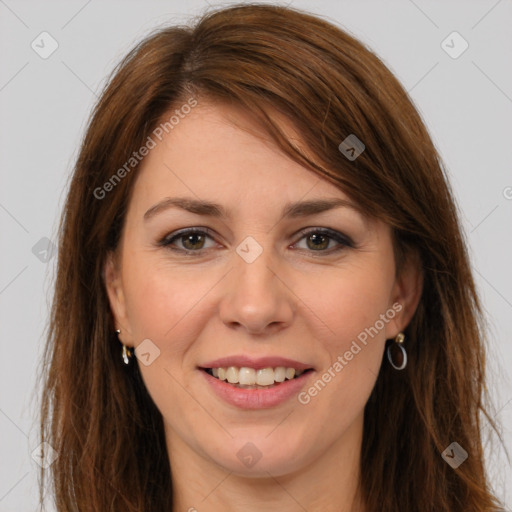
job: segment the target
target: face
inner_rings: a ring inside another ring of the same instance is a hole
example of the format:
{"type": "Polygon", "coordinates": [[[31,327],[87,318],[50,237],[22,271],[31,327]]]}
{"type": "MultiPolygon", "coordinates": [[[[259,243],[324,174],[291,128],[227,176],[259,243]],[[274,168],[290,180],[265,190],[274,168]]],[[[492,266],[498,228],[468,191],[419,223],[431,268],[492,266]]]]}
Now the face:
{"type": "MultiPolygon", "coordinates": [[[[138,364],[148,391],[163,416],[171,460],[178,451],[242,475],[284,475],[304,468],[361,435],[363,409],[378,376],[386,339],[394,337],[405,326],[417,302],[415,273],[406,271],[397,278],[389,226],[364,217],[341,190],[282,154],[244,112],[221,104],[204,103],[182,119],[143,160],[133,190],[116,258],[108,259],[105,271],[107,290],[121,341],[136,348],[138,364]],[[216,207],[197,206],[196,201],[215,203],[216,207]],[[287,207],[306,201],[309,206],[291,208],[287,207]]],[[[291,138],[294,129],[281,120],[291,138]]]]}

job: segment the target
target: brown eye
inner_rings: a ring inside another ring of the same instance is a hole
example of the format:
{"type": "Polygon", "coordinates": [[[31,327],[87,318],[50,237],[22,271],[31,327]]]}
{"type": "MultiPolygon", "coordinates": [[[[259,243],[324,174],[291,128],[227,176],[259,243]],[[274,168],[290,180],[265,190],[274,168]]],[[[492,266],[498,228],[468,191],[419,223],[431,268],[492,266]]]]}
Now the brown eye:
{"type": "Polygon", "coordinates": [[[315,250],[321,249],[325,249],[329,246],[330,238],[323,234],[314,233],[307,236],[308,247],[315,250]]]}
{"type": "Polygon", "coordinates": [[[180,239],[185,249],[189,250],[202,249],[204,244],[204,236],[200,234],[196,233],[191,233],[191,234],[183,236],[180,239]]]}
{"type": "Polygon", "coordinates": [[[213,240],[211,235],[209,234],[209,230],[203,229],[204,230],[194,229],[185,229],[166,237],[159,242],[160,245],[176,251],[188,253],[198,253],[211,247],[204,247],[207,239],[213,240]]]}
{"type": "MultiPolygon", "coordinates": [[[[206,228],[188,228],[168,235],[161,240],[158,244],[171,250],[190,255],[199,255],[213,246],[206,247],[207,239],[214,241],[213,236],[213,232],[206,228]]],[[[302,236],[298,241],[306,240],[306,247],[298,247],[309,252],[323,253],[328,255],[346,248],[354,247],[354,244],[348,236],[333,230],[326,228],[316,228],[301,231],[302,236]]]]}
{"type": "MultiPolygon", "coordinates": [[[[338,232],[327,228],[318,228],[314,229],[311,229],[301,232],[302,236],[301,240],[306,239],[306,249],[310,252],[316,252],[330,254],[348,247],[353,249],[354,243],[349,237],[338,232]]],[[[303,249],[305,247],[299,247],[299,249],[303,249]]]]}

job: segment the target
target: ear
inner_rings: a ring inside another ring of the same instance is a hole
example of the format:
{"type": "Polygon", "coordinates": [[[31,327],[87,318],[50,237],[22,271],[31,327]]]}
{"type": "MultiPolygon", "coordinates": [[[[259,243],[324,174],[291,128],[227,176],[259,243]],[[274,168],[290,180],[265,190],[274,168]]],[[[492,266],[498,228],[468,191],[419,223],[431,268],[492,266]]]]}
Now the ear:
{"type": "Polygon", "coordinates": [[[403,331],[407,326],[411,320],[418,306],[423,290],[423,274],[420,257],[417,251],[411,251],[405,257],[399,273],[396,278],[391,295],[391,307],[396,313],[395,317],[386,324],[386,339],[395,338],[397,334],[403,331]]]}
{"type": "Polygon", "coordinates": [[[105,260],[103,271],[103,275],[105,286],[114,320],[115,328],[121,330],[119,337],[120,341],[126,345],[133,346],[131,328],[126,313],[126,305],[119,264],[116,256],[113,251],[109,251],[105,260]]]}

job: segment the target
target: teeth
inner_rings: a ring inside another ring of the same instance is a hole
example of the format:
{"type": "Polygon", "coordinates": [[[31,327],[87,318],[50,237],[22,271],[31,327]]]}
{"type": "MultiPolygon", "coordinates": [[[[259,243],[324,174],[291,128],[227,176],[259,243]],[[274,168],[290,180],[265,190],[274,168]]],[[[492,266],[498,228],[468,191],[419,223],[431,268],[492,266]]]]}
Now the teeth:
{"type": "Polygon", "coordinates": [[[284,367],[278,367],[274,369],[274,380],[277,382],[282,382],[285,380],[286,376],[286,368],[284,367]]]}
{"type": "Polygon", "coordinates": [[[257,384],[261,386],[266,386],[273,385],[275,380],[273,368],[266,368],[262,369],[259,369],[256,373],[256,384],[257,384]]]}
{"type": "Polygon", "coordinates": [[[273,368],[270,367],[256,370],[248,367],[237,367],[231,366],[226,368],[220,367],[211,369],[213,376],[221,380],[234,384],[238,384],[243,387],[250,386],[271,386],[277,383],[283,382],[287,379],[290,380],[303,374],[305,370],[296,370],[292,368],[279,367],[273,368]]]}
{"type": "Polygon", "coordinates": [[[239,372],[238,368],[234,367],[228,367],[226,371],[226,378],[229,383],[238,383],[239,379],[239,372]]]}
{"type": "Polygon", "coordinates": [[[254,385],[256,382],[256,371],[251,368],[244,367],[240,368],[239,373],[238,383],[242,385],[254,385]]]}

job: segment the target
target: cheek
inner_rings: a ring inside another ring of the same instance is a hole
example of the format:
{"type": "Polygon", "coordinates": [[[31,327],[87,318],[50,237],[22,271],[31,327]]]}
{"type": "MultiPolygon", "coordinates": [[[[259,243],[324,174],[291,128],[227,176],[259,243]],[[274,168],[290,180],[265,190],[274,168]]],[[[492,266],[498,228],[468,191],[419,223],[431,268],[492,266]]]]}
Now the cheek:
{"type": "Polygon", "coordinates": [[[147,255],[141,254],[127,262],[125,269],[126,281],[126,303],[127,313],[134,336],[135,345],[143,338],[154,339],[155,343],[169,343],[169,340],[175,340],[178,344],[181,337],[174,335],[186,326],[189,330],[191,326],[188,317],[201,304],[201,298],[205,296],[212,285],[210,278],[199,270],[192,272],[173,267],[160,259],[147,255]]]}
{"type": "Polygon", "coordinates": [[[314,338],[316,354],[323,354],[321,367],[297,397],[299,405],[293,434],[287,433],[292,438],[313,440],[317,450],[326,449],[333,440],[339,439],[362,419],[364,408],[375,384],[382,360],[385,336],[384,324],[381,315],[385,316],[389,306],[389,299],[393,281],[386,262],[368,258],[363,265],[347,265],[335,272],[326,273],[303,281],[304,287],[295,289],[306,305],[301,311],[301,316],[308,319],[308,330],[314,338]]]}
{"type": "Polygon", "coordinates": [[[208,274],[197,269],[187,271],[171,265],[162,258],[156,258],[152,255],[141,253],[131,256],[124,267],[125,271],[126,308],[136,347],[142,340],[149,339],[156,345],[158,356],[147,366],[142,359],[137,362],[146,387],[158,408],[166,418],[171,417],[176,410],[186,410],[200,415],[200,410],[195,411],[195,405],[181,383],[183,366],[189,359],[195,360],[193,352],[195,348],[193,342],[199,336],[201,328],[200,317],[205,317],[204,304],[202,300],[214,284],[212,276],[204,278],[198,276],[208,274]]]}
{"type": "Polygon", "coordinates": [[[331,351],[338,352],[348,350],[352,341],[359,337],[364,340],[364,333],[370,330],[373,334],[372,338],[382,339],[384,335],[383,322],[378,320],[388,311],[392,282],[387,272],[379,265],[345,269],[337,275],[324,280],[322,289],[313,295],[312,310],[317,312],[320,319],[326,326],[326,330],[330,335],[323,340],[331,345],[331,351]],[[377,321],[377,334],[373,328],[377,321]]]}
{"type": "Polygon", "coordinates": [[[319,315],[319,327],[317,339],[328,356],[322,369],[316,377],[322,381],[305,392],[304,403],[310,398],[317,404],[312,406],[332,411],[333,416],[342,423],[362,409],[368,398],[375,383],[381,365],[385,339],[385,327],[395,314],[389,303],[393,281],[386,262],[379,262],[373,265],[348,268],[327,280],[322,280],[323,284],[322,290],[312,296],[311,309],[319,315]]]}

